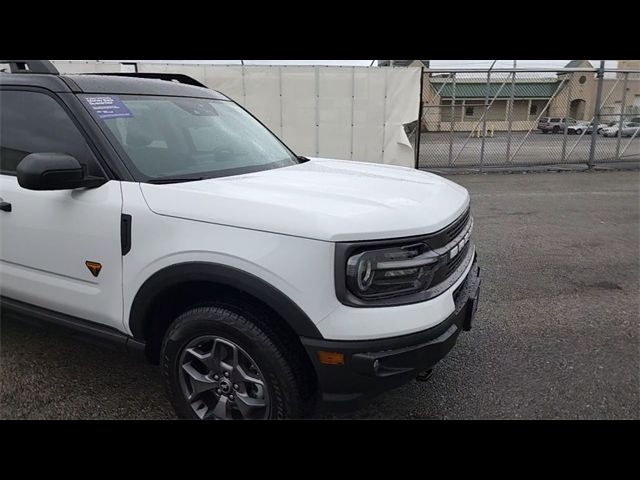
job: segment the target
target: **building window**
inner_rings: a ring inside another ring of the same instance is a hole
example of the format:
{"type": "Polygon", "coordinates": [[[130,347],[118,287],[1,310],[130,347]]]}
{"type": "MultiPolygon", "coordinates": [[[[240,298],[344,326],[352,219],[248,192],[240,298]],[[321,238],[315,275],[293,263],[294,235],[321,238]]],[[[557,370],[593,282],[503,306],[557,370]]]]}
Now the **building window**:
{"type": "Polygon", "coordinates": [[[530,108],[530,110],[529,114],[532,115],[537,115],[538,111],[538,105],[532,104],[530,108]]]}
{"type": "Polygon", "coordinates": [[[474,107],[470,106],[466,106],[465,109],[465,116],[473,116],[474,114],[474,107]]]}

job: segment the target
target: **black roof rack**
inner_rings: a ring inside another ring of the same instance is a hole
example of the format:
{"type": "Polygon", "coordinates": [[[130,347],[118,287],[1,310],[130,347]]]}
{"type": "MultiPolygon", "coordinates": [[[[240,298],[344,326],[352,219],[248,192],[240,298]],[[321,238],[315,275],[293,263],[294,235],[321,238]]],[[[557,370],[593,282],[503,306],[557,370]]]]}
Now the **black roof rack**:
{"type": "Polygon", "coordinates": [[[114,76],[150,79],[156,79],[181,83],[204,88],[208,88],[208,87],[190,76],[184,74],[162,73],[144,73],[133,72],[129,73],[87,73],[86,75],[114,76]]]}
{"type": "Polygon", "coordinates": [[[59,72],[51,62],[46,60],[0,60],[0,64],[9,64],[11,74],[12,73],[48,74],[55,75],[59,75],[59,72]]]}

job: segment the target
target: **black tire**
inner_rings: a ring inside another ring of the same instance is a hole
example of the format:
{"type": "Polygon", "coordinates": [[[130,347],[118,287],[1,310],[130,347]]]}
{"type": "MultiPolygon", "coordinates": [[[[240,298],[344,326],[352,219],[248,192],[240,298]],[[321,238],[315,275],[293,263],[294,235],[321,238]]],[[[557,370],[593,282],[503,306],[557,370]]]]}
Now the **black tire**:
{"type": "Polygon", "coordinates": [[[546,130],[541,130],[541,131],[543,134],[547,134],[549,132],[546,130]]]}
{"type": "Polygon", "coordinates": [[[575,132],[576,135],[580,135],[582,134],[582,130],[580,129],[576,129],[575,132]]]}
{"type": "Polygon", "coordinates": [[[303,366],[299,354],[280,337],[276,329],[271,329],[259,315],[225,304],[213,304],[190,309],[179,316],[169,328],[164,338],[161,353],[161,367],[168,396],[179,418],[186,419],[200,419],[187,399],[181,381],[182,367],[181,358],[188,344],[202,337],[213,336],[233,342],[248,354],[258,367],[268,393],[268,405],[264,410],[266,419],[280,419],[303,418],[310,413],[310,380],[303,366]]]}
{"type": "Polygon", "coordinates": [[[555,134],[559,133],[560,129],[558,126],[554,126],[556,127],[553,127],[552,132],[555,134]]]}

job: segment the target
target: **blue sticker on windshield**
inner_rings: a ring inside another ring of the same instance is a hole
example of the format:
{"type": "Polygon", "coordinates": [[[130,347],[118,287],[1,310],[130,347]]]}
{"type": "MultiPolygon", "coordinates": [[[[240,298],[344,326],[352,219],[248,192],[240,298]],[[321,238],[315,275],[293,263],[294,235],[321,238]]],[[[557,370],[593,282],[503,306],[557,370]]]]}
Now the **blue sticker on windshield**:
{"type": "Polygon", "coordinates": [[[122,100],[114,96],[93,96],[84,98],[87,103],[93,110],[99,118],[103,119],[122,118],[128,118],[133,117],[133,113],[129,110],[122,100]]]}

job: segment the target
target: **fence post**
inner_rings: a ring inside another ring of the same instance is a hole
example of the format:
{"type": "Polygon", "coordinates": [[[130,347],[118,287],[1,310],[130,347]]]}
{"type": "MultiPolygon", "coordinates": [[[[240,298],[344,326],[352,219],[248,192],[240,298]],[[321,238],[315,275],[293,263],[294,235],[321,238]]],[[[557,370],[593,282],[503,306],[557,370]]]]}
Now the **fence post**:
{"type": "Polygon", "coordinates": [[[629,72],[624,72],[623,92],[621,102],[621,109],[619,119],[619,133],[617,137],[616,153],[615,157],[617,160],[621,160],[620,151],[621,139],[622,137],[621,132],[622,126],[624,122],[625,117],[626,101],[628,80],[629,72]]]}
{"type": "Polygon", "coordinates": [[[456,99],[456,90],[457,82],[456,75],[457,74],[453,73],[452,80],[452,92],[451,107],[450,130],[449,157],[448,162],[450,168],[453,164],[453,150],[455,134],[455,129],[456,121],[455,117],[456,99]]]}
{"type": "Polygon", "coordinates": [[[508,106],[509,111],[508,122],[507,145],[506,146],[506,163],[509,164],[510,162],[510,158],[511,142],[513,123],[514,101],[515,89],[516,75],[517,61],[514,60],[513,66],[514,70],[512,73],[511,92],[509,101],[508,106]]]}
{"type": "MultiPolygon", "coordinates": [[[[570,107],[571,105],[572,89],[572,85],[571,81],[567,84],[566,93],[565,121],[563,134],[563,138],[561,158],[561,163],[565,163],[566,159],[566,153],[568,129],[568,119],[570,115],[571,111],[570,107]]],[[[573,81],[573,73],[568,73],[573,81]]]]}
{"type": "Polygon", "coordinates": [[[487,75],[487,80],[485,94],[485,108],[483,122],[482,134],[482,138],[480,158],[480,173],[483,173],[484,167],[484,162],[485,144],[487,128],[487,119],[489,107],[489,95],[491,76],[491,69],[489,69],[487,75]]]}
{"type": "Polygon", "coordinates": [[[604,79],[605,60],[601,60],[599,70],[598,68],[597,75],[598,83],[596,96],[594,117],[592,125],[591,144],[589,159],[588,168],[592,169],[594,165],[597,132],[597,127],[600,121],[600,115],[602,94],[604,79]]]}
{"type": "Polygon", "coordinates": [[[421,134],[422,126],[423,113],[424,93],[424,79],[425,71],[424,67],[421,67],[420,87],[419,98],[419,105],[418,120],[416,128],[415,141],[415,168],[417,171],[420,167],[421,134]]]}

